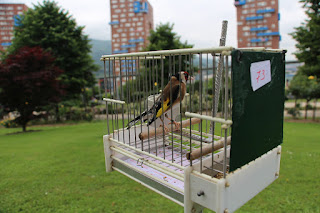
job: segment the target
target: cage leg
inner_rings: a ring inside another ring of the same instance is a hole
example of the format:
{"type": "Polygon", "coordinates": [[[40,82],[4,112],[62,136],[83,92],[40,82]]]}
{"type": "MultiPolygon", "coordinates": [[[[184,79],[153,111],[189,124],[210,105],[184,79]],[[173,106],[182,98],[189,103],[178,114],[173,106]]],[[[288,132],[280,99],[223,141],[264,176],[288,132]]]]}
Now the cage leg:
{"type": "Polygon", "coordinates": [[[106,172],[112,172],[112,157],[111,159],[112,153],[113,151],[110,149],[111,143],[110,139],[111,135],[105,135],[104,137],[103,135],[104,150],[105,158],[106,172]]]}
{"type": "Polygon", "coordinates": [[[191,200],[191,188],[190,179],[190,175],[193,169],[192,165],[188,167],[186,167],[184,171],[184,213],[202,213],[204,208],[204,207],[196,203],[191,200]]]}

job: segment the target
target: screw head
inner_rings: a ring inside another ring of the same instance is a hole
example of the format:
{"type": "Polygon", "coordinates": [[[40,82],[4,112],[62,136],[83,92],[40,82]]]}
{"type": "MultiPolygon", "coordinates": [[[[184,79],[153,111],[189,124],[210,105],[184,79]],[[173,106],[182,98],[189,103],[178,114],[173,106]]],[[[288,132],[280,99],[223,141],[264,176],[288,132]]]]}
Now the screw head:
{"type": "Polygon", "coordinates": [[[205,194],[204,191],[202,191],[202,190],[197,193],[197,194],[199,197],[205,194]]]}

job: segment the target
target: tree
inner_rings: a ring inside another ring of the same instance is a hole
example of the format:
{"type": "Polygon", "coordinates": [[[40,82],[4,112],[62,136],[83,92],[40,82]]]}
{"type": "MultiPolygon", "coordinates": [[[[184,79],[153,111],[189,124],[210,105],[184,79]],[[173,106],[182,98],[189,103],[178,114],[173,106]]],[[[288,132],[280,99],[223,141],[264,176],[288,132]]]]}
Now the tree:
{"type": "Polygon", "coordinates": [[[308,18],[306,22],[302,23],[302,26],[295,28],[295,32],[291,33],[292,36],[297,42],[296,46],[299,51],[295,54],[299,61],[304,62],[304,66],[301,67],[301,71],[307,75],[317,76],[320,80],[320,9],[319,11],[320,5],[320,0],[300,0],[303,4],[303,8],[305,8],[308,18]]]}
{"type": "Polygon", "coordinates": [[[300,27],[295,28],[295,32],[291,33],[291,35],[297,42],[296,46],[298,50],[295,54],[297,58],[300,62],[304,62],[304,65],[300,67],[298,71],[297,76],[292,83],[295,85],[289,86],[295,88],[294,92],[300,94],[300,98],[306,98],[308,103],[311,99],[309,98],[316,99],[320,98],[320,0],[300,0],[301,3],[303,3],[303,7],[306,11],[308,18],[300,27]],[[312,80],[312,84],[309,85],[306,79],[312,80]],[[309,92],[305,92],[306,90],[302,87],[307,87],[309,92]],[[299,92],[296,89],[303,89],[299,92]],[[303,82],[298,83],[299,79],[303,82]],[[299,87],[298,85],[303,86],[299,87]]]}
{"type": "Polygon", "coordinates": [[[56,60],[53,62],[65,72],[60,76],[61,82],[65,87],[67,93],[63,100],[68,100],[76,98],[83,92],[85,87],[91,87],[95,81],[92,72],[98,69],[89,54],[91,47],[89,43],[88,36],[83,34],[83,26],[77,26],[76,22],[68,12],[60,8],[55,2],[47,1],[42,1],[44,2],[34,6],[34,9],[30,9],[20,18],[18,26],[15,27],[14,32],[14,37],[12,45],[9,50],[9,54],[14,52],[18,49],[25,46],[33,47],[38,46],[42,47],[45,51],[50,51],[56,60]]]}
{"type": "Polygon", "coordinates": [[[23,47],[13,54],[8,55],[8,56],[4,62],[0,64],[0,101],[1,103],[7,111],[18,111],[20,115],[15,121],[22,126],[24,132],[26,129],[27,123],[36,117],[33,114],[34,111],[40,111],[43,106],[46,106],[51,103],[56,103],[60,101],[60,98],[63,93],[63,90],[57,78],[64,72],[52,63],[54,63],[54,58],[50,53],[46,52],[40,47],[23,47]]]}
{"type": "Polygon", "coordinates": [[[320,85],[317,81],[316,78],[313,78],[309,77],[299,70],[297,74],[295,75],[290,83],[289,89],[292,94],[293,95],[297,98],[302,98],[306,99],[305,114],[305,119],[307,119],[307,115],[308,105],[311,100],[315,98],[316,98],[320,91],[320,85]]]}
{"type": "Polygon", "coordinates": [[[180,40],[180,36],[176,35],[178,34],[174,32],[173,31],[174,24],[167,23],[165,24],[161,24],[156,27],[156,30],[151,29],[153,30],[150,31],[150,35],[148,39],[149,40],[149,44],[146,49],[148,51],[165,50],[176,49],[187,48],[191,48],[194,46],[192,45],[187,43],[187,41],[186,40],[183,44],[180,40]]]}
{"type": "MultiPolygon", "coordinates": [[[[139,71],[139,76],[134,80],[129,81],[123,86],[124,96],[125,98],[129,98],[134,96],[144,96],[140,93],[154,93],[154,92],[158,93],[161,88],[161,81],[163,81],[164,87],[167,83],[170,71],[172,74],[174,69],[176,72],[180,69],[184,69],[186,61],[185,59],[182,64],[180,64],[176,55],[175,59],[167,57],[163,61],[163,75],[164,79],[162,79],[162,69],[161,60],[146,60],[139,66],[143,67],[139,71]],[[131,91],[131,94],[127,95],[127,91],[131,91]]],[[[188,44],[186,40],[184,43],[180,41],[180,37],[173,30],[174,24],[167,23],[158,25],[155,30],[152,29],[148,38],[149,42],[148,46],[143,51],[169,50],[173,49],[192,48],[194,45],[188,44]]]]}
{"type": "MultiPolygon", "coordinates": [[[[167,50],[175,49],[192,48],[193,46],[192,44],[188,44],[186,40],[184,43],[180,41],[180,36],[176,35],[178,34],[174,32],[173,31],[174,24],[167,23],[165,24],[161,24],[156,27],[156,30],[151,30],[150,32],[150,36],[148,37],[149,43],[147,47],[146,46],[146,51],[167,50]]],[[[166,57],[167,59],[164,63],[164,77],[167,78],[169,74],[171,68],[173,71],[173,67],[169,68],[169,62],[168,57],[166,57]]],[[[176,65],[175,70],[179,70],[179,64],[177,59],[175,64],[173,61],[175,60],[172,59],[170,64],[171,66],[176,65]]],[[[159,69],[158,76],[161,80],[161,71],[160,66],[159,64],[159,69]]],[[[184,64],[181,64],[181,67],[184,68],[184,64]]]]}

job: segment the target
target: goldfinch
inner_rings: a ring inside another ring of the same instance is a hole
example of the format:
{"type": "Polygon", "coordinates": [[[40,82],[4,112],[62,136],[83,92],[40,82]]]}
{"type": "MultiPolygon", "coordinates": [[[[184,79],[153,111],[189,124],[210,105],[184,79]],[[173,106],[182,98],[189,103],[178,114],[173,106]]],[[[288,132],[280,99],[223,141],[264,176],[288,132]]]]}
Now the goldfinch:
{"type": "MultiPolygon", "coordinates": [[[[189,78],[189,76],[188,72],[184,71],[180,72],[179,72],[172,76],[170,80],[161,93],[161,95],[157,98],[155,102],[151,108],[146,110],[127,124],[127,129],[131,128],[134,124],[141,120],[144,122],[148,121],[147,125],[149,126],[151,124],[164,113],[168,111],[177,104],[179,104],[183,99],[185,95],[186,91],[186,84],[189,78]]],[[[177,123],[171,119],[170,119],[173,124],[177,125],[177,123]]]]}

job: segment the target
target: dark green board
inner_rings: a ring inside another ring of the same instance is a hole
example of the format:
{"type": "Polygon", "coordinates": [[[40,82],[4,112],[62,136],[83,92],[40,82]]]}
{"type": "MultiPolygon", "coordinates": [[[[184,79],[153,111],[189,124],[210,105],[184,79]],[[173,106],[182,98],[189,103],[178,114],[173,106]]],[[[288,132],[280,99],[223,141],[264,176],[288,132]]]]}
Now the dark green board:
{"type": "Polygon", "coordinates": [[[232,52],[232,93],[233,98],[232,117],[232,134],[230,161],[230,167],[229,171],[231,172],[254,160],[272,149],[282,143],[283,139],[283,121],[284,99],[285,71],[285,66],[284,53],[249,52],[236,50],[232,52]],[[252,63],[263,61],[270,60],[271,68],[271,81],[254,92],[252,88],[250,74],[250,67],[252,63]]]}

